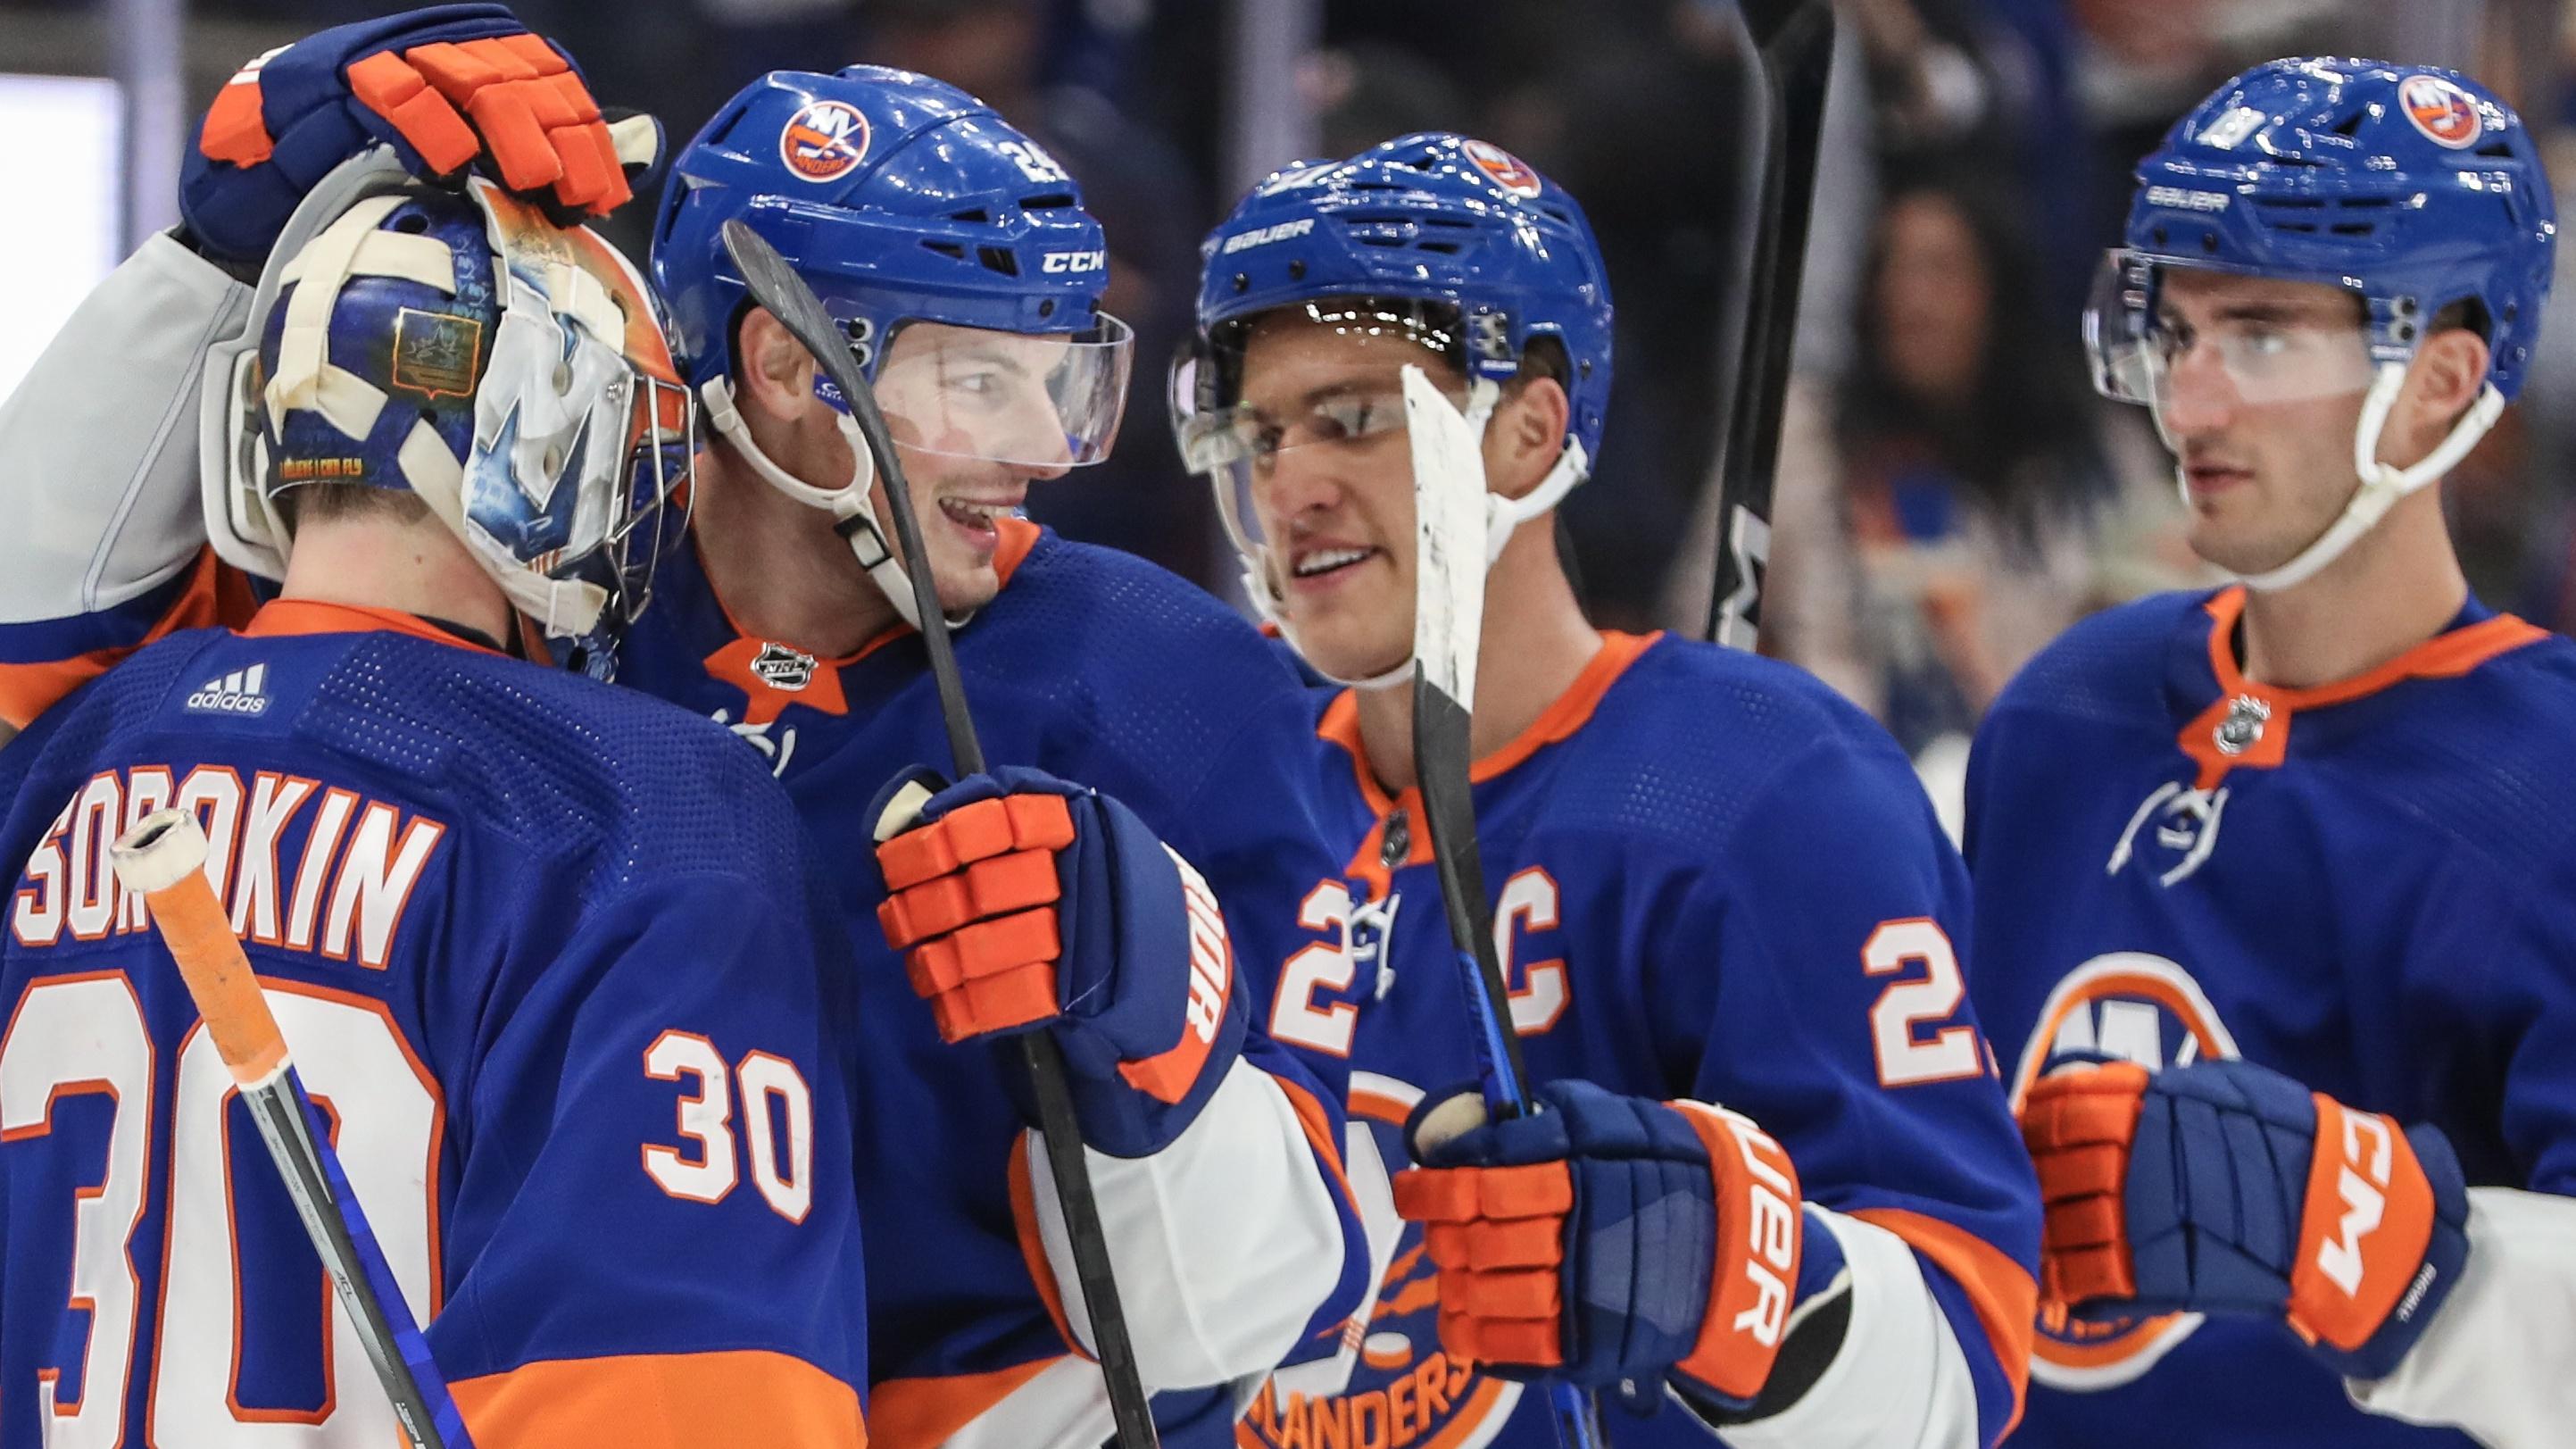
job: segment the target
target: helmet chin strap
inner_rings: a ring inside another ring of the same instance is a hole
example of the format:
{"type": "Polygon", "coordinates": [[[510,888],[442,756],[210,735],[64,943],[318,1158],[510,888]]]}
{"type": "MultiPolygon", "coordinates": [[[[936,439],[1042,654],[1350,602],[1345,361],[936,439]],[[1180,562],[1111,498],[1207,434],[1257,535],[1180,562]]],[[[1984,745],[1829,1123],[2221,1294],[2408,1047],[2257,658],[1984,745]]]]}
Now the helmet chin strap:
{"type": "Polygon", "coordinates": [[[2382,362],[2368,394],[2354,435],[2354,463],[2360,482],[2340,516],[2317,538],[2291,560],[2269,571],[2234,576],[2248,588],[2260,591],[2283,591],[2316,576],[2380,521],[2399,500],[2435,482],[2452,470],[2493,426],[2507,402],[2491,382],[2439,447],[2410,467],[2398,469],[2376,457],[2380,439],[2407,374],[2407,365],[2399,362],[2382,362]]]}
{"type": "Polygon", "coordinates": [[[910,577],[869,501],[876,469],[873,454],[853,417],[834,409],[835,422],[852,453],[855,468],[848,484],[832,490],[808,485],[765,455],[735,408],[731,380],[718,376],[701,385],[702,415],[719,435],[729,441],[755,474],[792,500],[831,514],[835,530],[848,542],[855,557],[902,619],[917,630],[921,627],[910,577]]]}
{"type": "MultiPolygon", "coordinates": [[[[1400,662],[1384,671],[1360,677],[1345,677],[1323,670],[1297,639],[1295,629],[1280,610],[1281,599],[1270,580],[1271,563],[1267,546],[1252,541],[1233,516],[1230,489],[1220,488],[1221,512],[1241,556],[1243,588],[1259,612],[1317,672],[1333,683],[1360,689],[1387,689],[1410,683],[1416,664],[1409,650],[1400,662]]],[[[1515,528],[1555,508],[1589,473],[1588,455],[1570,434],[1558,459],[1539,485],[1518,499],[1488,493],[1486,568],[1498,561],[1515,528]]],[[[1471,382],[1464,418],[1480,443],[1499,399],[1500,387],[1488,378],[1471,382]]]]}

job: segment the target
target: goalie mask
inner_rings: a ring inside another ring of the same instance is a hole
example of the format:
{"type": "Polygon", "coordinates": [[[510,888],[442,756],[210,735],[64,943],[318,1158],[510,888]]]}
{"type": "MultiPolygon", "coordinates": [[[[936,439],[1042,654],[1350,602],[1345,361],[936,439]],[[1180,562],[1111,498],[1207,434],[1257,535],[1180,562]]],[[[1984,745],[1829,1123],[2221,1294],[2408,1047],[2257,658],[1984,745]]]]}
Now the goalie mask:
{"type": "Polygon", "coordinates": [[[279,503],[309,484],[355,485],[418,495],[571,668],[605,678],[613,669],[614,641],[646,604],[672,495],[684,485],[694,448],[692,403],[674,367],[651,294],[631,264],[587,229],[564,229],[479,179],[461,194],[371,172],[325,184],[272,255],[244,335],[209,363],[208,432],[220,428],[220,452],[208,457],[209,522],[220,554],[246,570],[280,578],[293,543],[279,503]]]}

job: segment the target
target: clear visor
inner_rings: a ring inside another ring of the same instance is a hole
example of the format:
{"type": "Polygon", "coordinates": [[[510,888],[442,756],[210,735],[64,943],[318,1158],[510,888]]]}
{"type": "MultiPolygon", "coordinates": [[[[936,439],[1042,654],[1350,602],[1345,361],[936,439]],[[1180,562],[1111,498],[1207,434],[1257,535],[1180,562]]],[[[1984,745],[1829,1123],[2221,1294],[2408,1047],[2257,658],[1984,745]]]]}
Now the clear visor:
{"type": "MultiPolygon", "coordinates": [[[[1052,471],[1095,464],[1107,458],[1119,429],[1132,365],[1133,330],[1114,316],[1100,314],[1094,327],[1084,332],[1026,334],[921,321],[897,329],[872,380],[877,401],[897,444],[922,452],[1052,471]]],[[[874,345],[865,320],[842,319],[863,367],[874,345]]],[[[816,393],[842,413],[850,409],[834,384],[818,376],[816,393]]]]}
{"type": "Polygon", "coordinates": [[[1258,547],[1267,541],[1252,500],[1255,485],[1275,473],[1285,455],[1328,449],[1352,457],[1381,455],[1409,469],[1401,369],[1409,363],[1451,383],[1443,390],[1463,412],[1470,391],[1457,365],[1454,331],[1442,309],[1333,299],[1306,306],[1302,335],[1281,338],[1274,354],[1263,332],[1248,346],[1208,343],[1185,351],[1172,366],[1169,401],[1177,445],[1189,470],[1207,475],[1217,488],[1220,509],[1239,546],[1258,547]]]}
{"type": "Polygon", "coordinates": [[[2143,259],[2124,250],[2113,250],[2098,271],[2083,325],[2097,390],[2114,400],[2150,406],[2161,419],[2180,389],[2209,386],[2227,401],[2255,405],[2313,400],[2365,392],[2376,375],[2368,331],[2356,308],[2321,286],[2296,284],[2235,286],[2236,273],[2143,259]],[[2211,279],[2211,286],[2171,285],[2183,273],[2211,279]]]}

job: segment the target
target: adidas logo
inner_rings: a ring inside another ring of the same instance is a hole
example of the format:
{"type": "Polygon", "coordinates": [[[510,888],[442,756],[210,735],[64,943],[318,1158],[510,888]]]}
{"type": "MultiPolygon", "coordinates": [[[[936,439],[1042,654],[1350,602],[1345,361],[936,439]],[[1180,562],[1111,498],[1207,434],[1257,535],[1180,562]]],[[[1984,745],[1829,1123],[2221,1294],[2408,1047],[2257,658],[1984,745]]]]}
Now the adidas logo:
{"type": "Polygon", "coordinates": [[[207,682],[185,700],[185,707],[190,710],[257,716],[265,712],[271,702],[265,692],[266,666],[263,662],[207,682]]]}

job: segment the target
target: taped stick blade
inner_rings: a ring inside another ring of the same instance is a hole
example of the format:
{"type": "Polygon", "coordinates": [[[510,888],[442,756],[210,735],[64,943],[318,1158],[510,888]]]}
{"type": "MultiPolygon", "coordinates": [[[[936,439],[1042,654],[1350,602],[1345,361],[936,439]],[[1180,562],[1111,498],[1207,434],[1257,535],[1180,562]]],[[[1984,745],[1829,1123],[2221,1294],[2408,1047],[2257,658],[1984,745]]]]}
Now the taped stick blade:
{"type": "Polygon", "coordinates": [[[1463,706],[1472,707],[1477,656],[1480,643],[1489,522],[1486,481],[1477,439],[1461,413],[1418,366],[1408,365],[1401,370],[1414,473],[1417,555],[1415,657],[1423,680],[1463,706]]]}

